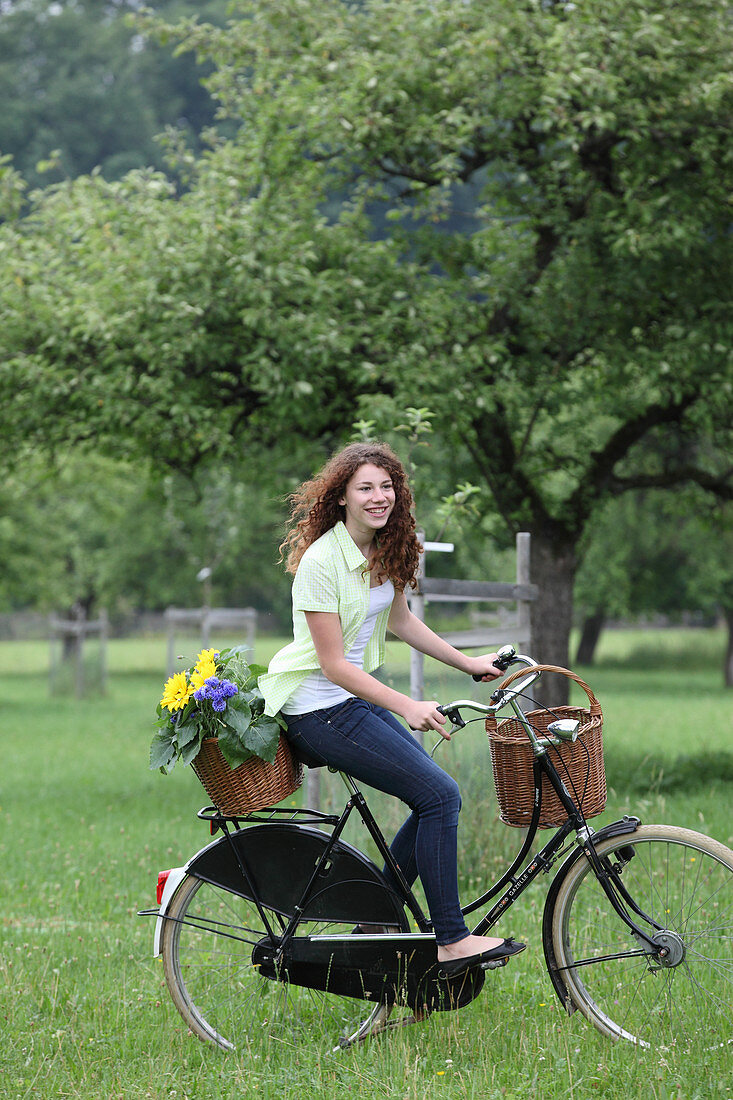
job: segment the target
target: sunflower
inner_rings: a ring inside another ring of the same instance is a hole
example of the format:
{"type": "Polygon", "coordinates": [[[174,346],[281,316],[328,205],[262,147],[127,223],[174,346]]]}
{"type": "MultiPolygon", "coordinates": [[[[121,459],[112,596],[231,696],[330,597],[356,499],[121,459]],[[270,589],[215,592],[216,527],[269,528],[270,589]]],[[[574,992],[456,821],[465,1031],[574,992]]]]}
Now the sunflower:
{"type": "Polygon", "coordinates": [[[218,651],[212,650],[203,650],[199,657],[191,675],[191,687],[194,691],[202,687],[210,677],[215,677],[217,672],[214,658],[219,656],[218,651]]]}
{"type": "Polygon", "coordinates": [[[165,683],[163,695],[160,701],[161,706],[172,712],[182,709],[187,703],[193,692],[193,686],[189,683],[185,672],[179,672],[170,677],[165,683]]]}
{"type": "Polygon", "coordinates": [[[214,661],[220,656],[220,651],[212,648],[210,649],[205,649],[200,652],[197,658],[197,663],[195,667],[197,667],[204,662],[214,661]]]}

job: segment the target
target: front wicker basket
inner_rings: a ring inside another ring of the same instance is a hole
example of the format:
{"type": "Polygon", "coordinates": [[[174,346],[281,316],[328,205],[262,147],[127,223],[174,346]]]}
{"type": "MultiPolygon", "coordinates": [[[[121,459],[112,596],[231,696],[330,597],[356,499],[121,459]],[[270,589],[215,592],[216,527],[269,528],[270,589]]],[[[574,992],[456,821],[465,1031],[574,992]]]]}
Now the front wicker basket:
{"type": "Polygon", "coordinates": [[[295,759],[285,738],[281,734],[274,764],[270,764],[258,757],[252,757],[232,770],[222,754],[216,738],[206,738],[191,766],[216,807],[225,815],[240,816],[277,804],[299,788],[303,780],[303,766],[295,759]]]}
{"type": "MultiPolygon", "coordinates": [[[[579,802],[587,819],[603,812],[606,802],[606,784],[603,751],[601,706],[588,685],[574,673],[558,666],[540,664],[539,670],[560,673],[578,683],[586,692],[589,702],[588,708],[565,706],[529,712],[525,716],[539,737],[545,736],[549,724],[559,718],[577,719],[581,724],[576,742],[564,742],[552,751],[552,760],[575,801],[579,802]]],[[[534,806],[533,750],[524,728],[516,717],[499,721],[493,715],[486,719],[496,789],[501,819],[506,825],[525,828],[529,826],[534,806]]],[[[568,817],[557,794],[543,774],[540,828],[559,827],[568,817]]],[[[524,668],[508,677],[500,687],[505,687],[528,671],[524,668]]]]}

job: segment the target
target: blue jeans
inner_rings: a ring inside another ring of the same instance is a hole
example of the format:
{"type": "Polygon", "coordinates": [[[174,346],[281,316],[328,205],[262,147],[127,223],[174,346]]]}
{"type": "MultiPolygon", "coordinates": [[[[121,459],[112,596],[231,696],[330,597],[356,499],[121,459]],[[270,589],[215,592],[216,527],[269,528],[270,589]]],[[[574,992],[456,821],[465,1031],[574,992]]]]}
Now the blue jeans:
{"type": "Polygon", "coordinates": [[[422,882],[438,946],[454,943],[469,934],[460,907],[457,878],[457,830],[461,799],[456,782],[435,763],[410,732],[388,710],[355,698],[324,709],[300,715],[285,715],[288,724],[287,737],[297,754],[308,763],[331,766],[374,788],[398,797],[413,810],[393,840],[391,850],[407,881],[412,884],[418,874],[422,882]]]}

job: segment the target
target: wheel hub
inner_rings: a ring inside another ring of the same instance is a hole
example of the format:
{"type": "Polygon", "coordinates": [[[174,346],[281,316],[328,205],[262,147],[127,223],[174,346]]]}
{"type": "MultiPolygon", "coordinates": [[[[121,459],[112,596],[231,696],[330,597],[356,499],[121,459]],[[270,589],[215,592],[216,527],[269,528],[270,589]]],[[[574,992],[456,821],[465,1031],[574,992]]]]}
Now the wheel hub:
{"type": "Polygon", "coordinates": [[[680,935],[675,932],[666,930],[655,934],[652,938],[658,949],[657,955],[655,960],[660,967],[671,968],[677,967],[684,959],[686,955],[685,945],[680,935]]]}

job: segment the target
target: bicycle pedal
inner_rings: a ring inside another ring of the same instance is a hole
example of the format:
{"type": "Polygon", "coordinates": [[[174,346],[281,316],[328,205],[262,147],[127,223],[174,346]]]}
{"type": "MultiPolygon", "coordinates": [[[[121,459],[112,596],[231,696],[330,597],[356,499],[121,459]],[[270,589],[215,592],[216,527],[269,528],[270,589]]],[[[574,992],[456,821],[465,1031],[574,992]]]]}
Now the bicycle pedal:
{"type": "Polygon", "coordinates": [[[509,960],[509,956],[496,960],[490,960],[481,964],[481,970],[491,970],[506,966],[509,960]]]}

